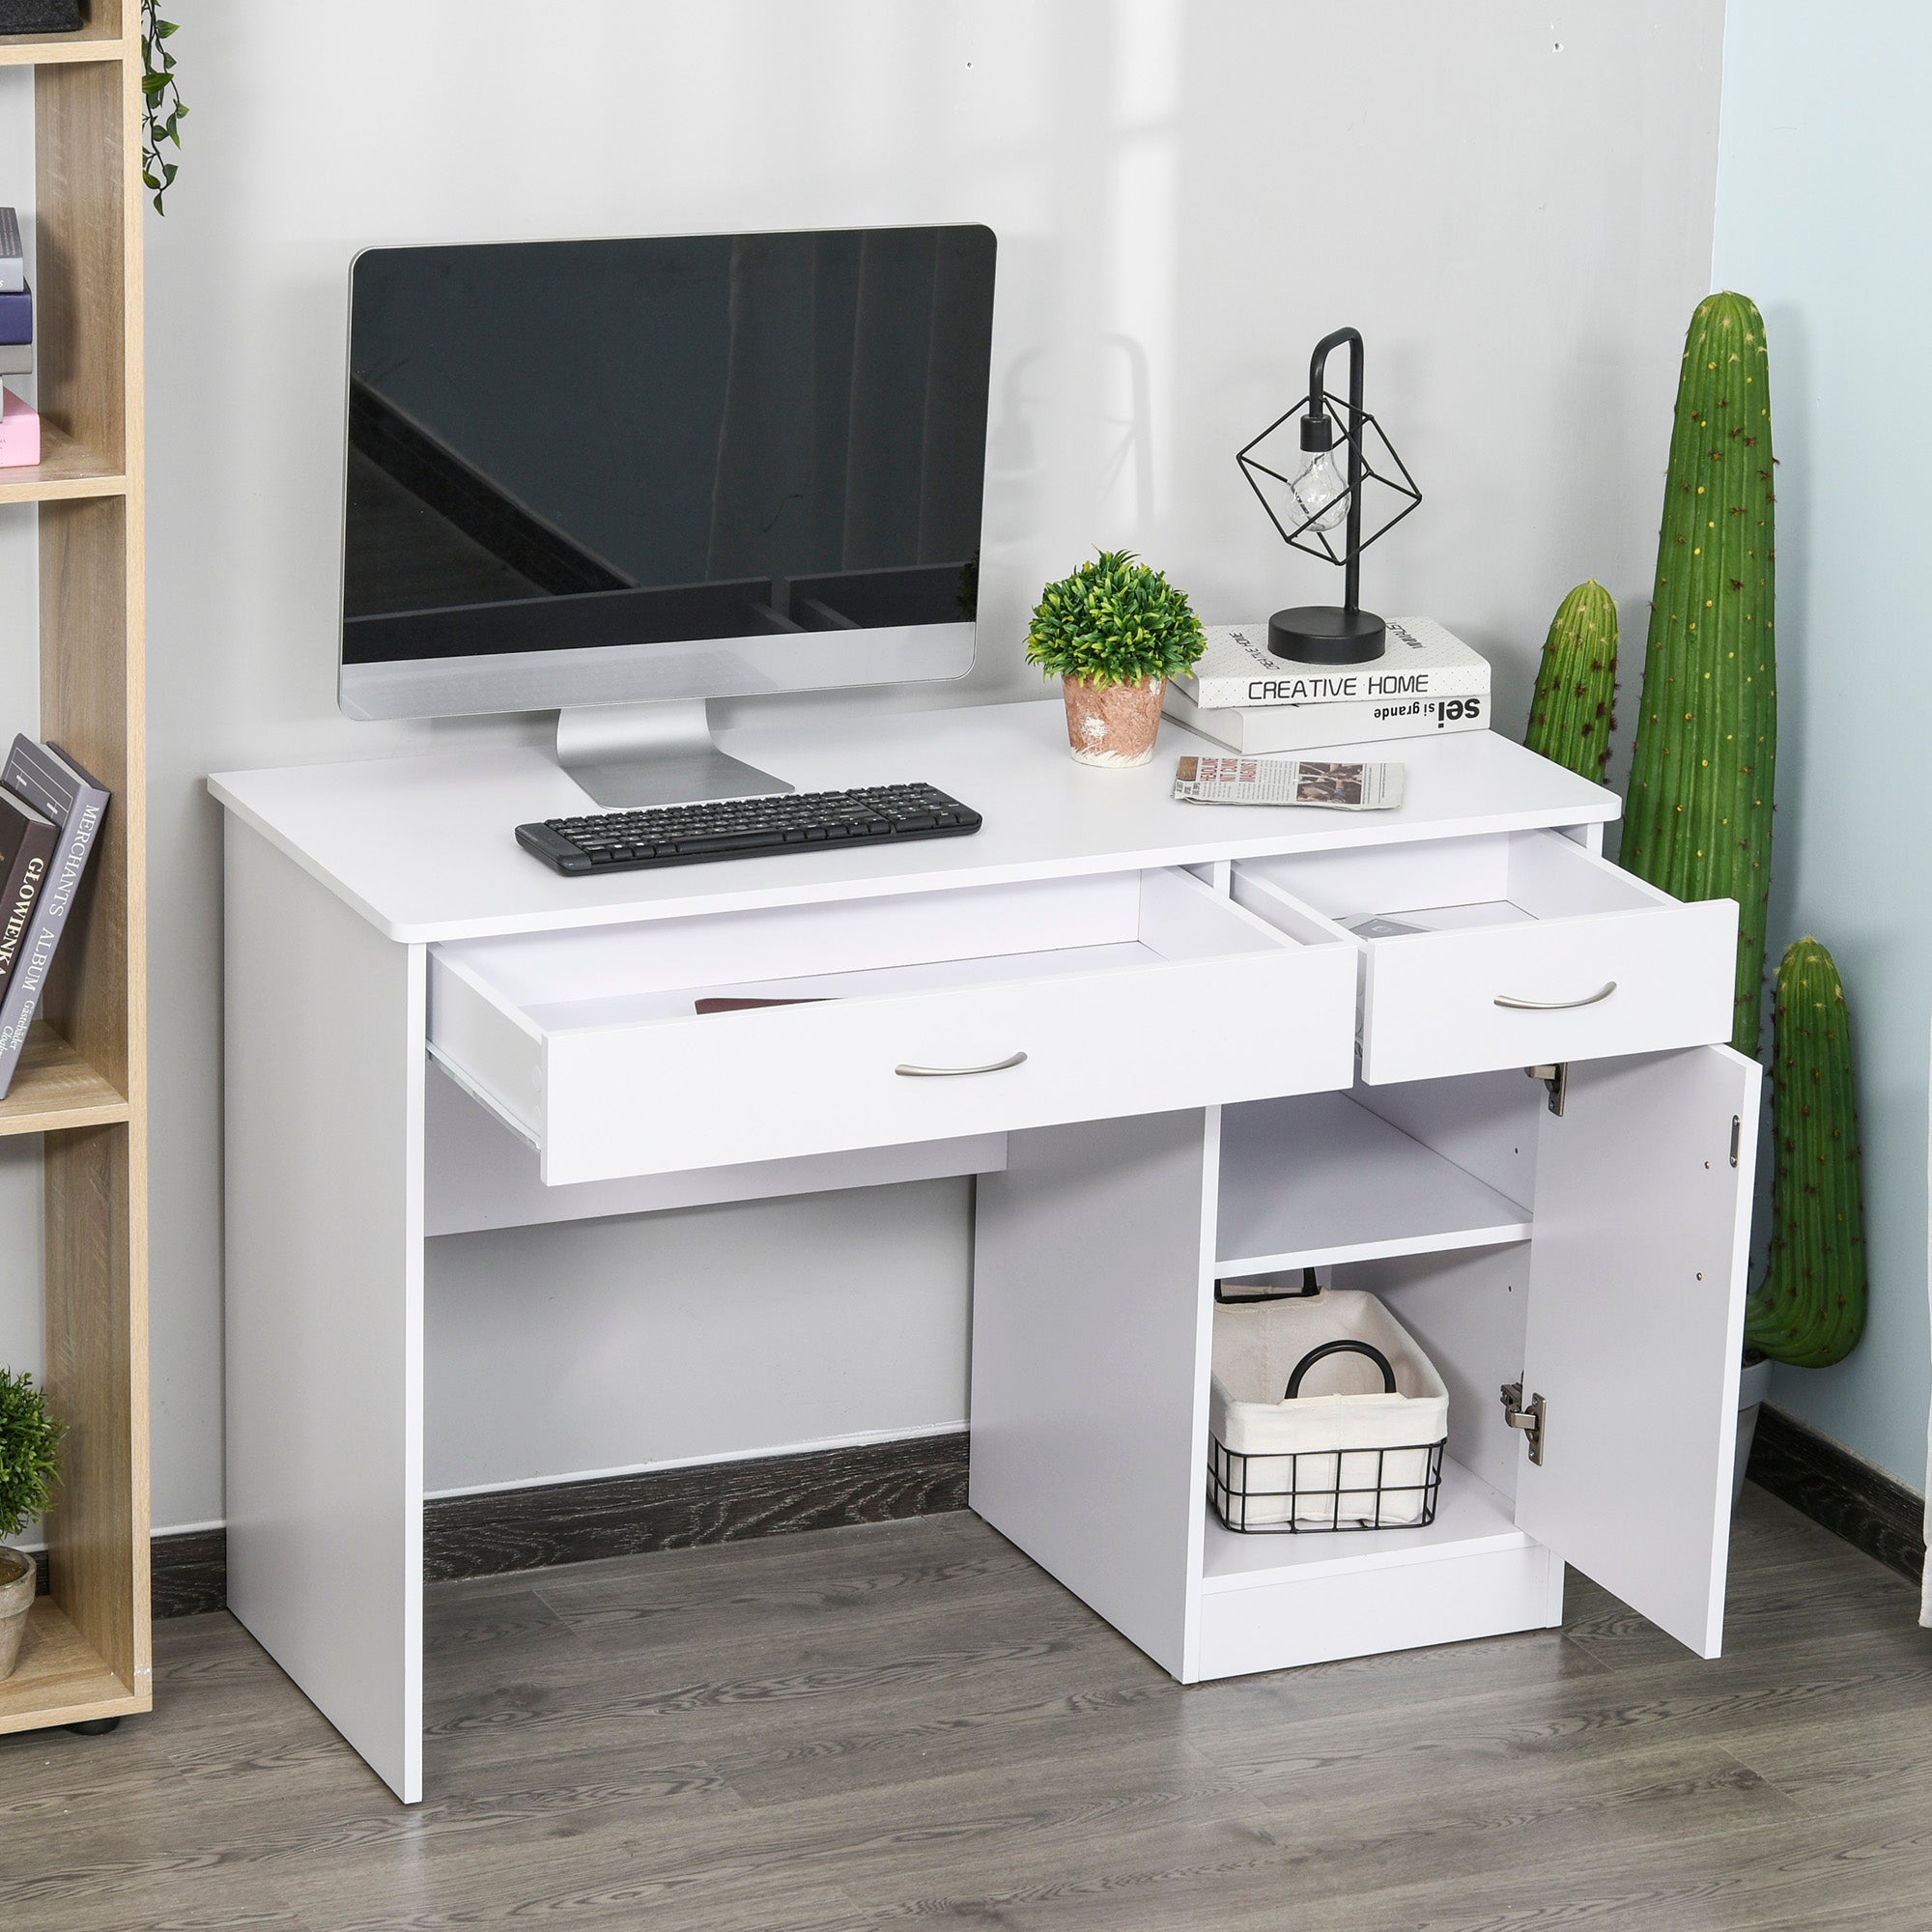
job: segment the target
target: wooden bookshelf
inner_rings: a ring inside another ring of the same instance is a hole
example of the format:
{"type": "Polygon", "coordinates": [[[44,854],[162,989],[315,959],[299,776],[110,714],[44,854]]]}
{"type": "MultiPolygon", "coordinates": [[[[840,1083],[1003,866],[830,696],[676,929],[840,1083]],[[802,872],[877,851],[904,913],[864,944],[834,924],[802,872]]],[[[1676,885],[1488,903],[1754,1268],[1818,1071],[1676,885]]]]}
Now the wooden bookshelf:
{"type": "Polygon", "coordinates": [[[51,1591],[31,1613],[19,1668],[0,1685],[0,1733],[115,1718],[151,1708],[148,1425],[145,802],[143,635],[141,58],[136,0],[82,0],[86,23],[78,35],[0,38],[0,64],[35,67],[37,403],[43,422],[43,461],[34,469],[0,469],[0,505],[34,504],[39,526],[41,736],[58,743],[112,791],[112,804],[56,960],[39,1027],[0,1110],[0,1135],[43,1134],[47,1392],[69,1430],[58,1503],[47,1524],[51,1591]]]}

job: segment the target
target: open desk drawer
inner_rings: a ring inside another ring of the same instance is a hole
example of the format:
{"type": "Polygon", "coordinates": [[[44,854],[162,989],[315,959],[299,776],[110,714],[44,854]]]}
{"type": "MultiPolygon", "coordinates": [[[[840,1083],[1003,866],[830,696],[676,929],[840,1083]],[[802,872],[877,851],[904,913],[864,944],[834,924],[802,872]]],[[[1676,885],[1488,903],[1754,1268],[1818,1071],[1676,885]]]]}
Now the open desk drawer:
{"type": "Polygon", "coordinates": [[[1540,830],[1240,862],[1234,868],[1234,897],[1260,916],[1305,932],[1311,916],[1343,928],[1361,954],[1360,1071],[1365,1082],[1384,1083],[1719,1042],[1732,1035],[1737,911],[1734,900],[1683,903],[1586,851],[1559,832],[1540,830]]]}
{"type": "Polygon", "coordinates": [[[1352,949],[1317,920],[1265,923],[1181,871],[1162,869],[445,944],[430,950],[430,1049],[462,1084],[539,1149],[545,1182],[560,1184],[1005,1130],[1345,1087],[1351,1081],[1355,966],[1352,949]],[[710,997],[800,1003],[696,1015],[693,1003],[710,997]]]}

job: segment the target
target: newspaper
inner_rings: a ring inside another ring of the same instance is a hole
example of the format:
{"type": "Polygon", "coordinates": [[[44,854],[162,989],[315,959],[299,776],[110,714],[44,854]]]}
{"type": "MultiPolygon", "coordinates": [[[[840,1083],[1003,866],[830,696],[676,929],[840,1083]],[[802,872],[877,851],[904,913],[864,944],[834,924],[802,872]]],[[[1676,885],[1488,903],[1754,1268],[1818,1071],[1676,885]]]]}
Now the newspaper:
{"type": "Polygon", "coordinates": [[[1347,810],[1389,810],[1402,804],[1406,767],[1402,764],[1324,761],[1289,757],[1183,755],[1179,761],[1173,796],[1181,801],[1259,805],[1309,806],[1347,810]]]}

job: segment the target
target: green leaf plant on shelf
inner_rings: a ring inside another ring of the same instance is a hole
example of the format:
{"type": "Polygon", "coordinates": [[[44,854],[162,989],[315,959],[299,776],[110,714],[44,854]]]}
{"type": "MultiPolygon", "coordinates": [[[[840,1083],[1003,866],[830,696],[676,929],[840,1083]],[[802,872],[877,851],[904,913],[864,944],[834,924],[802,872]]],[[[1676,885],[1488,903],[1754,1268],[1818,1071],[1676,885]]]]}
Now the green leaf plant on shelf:
{"type": "Polygon", "coordinates": [[[1592,579],[1568,592],[1550,624],[1540,665],[1524,744],[1531,750],[1591,781],[1601,782],[1611,754],[1620,625],[1615,601],[1605,587],[1592,579]]]}
{"type": "Polygon", "coordinates": [[[1787,948],[1777,972],[1774,1005],[1772,1234],[1768,1273],[1747,1303],[1745,1346],[1779,1363],[1825,1368],[1845,1359],[1862,1335],[1866,1306],[1866,1270],[1855,1087],[1848,1011],[1840,974],[1828,949],[1807,935],[1787,948]]]}
{"type": "MultiPolygon", "coordinates": [[[[65,1427],[50,1414],[43,1393],[35,1386],[31,1376],[0,1369],[0,1537],[16,1536],[27,1522],[46,1513],[59,1474],[59,1451],[65,1427]]],[[[11,1675],[18,1660],[27,1617],[36,1595],[36,1567],[32,1556],[0,1544],[0,1680],[11,1675]]]]}
{"type": "Polygon", "coordinates": [[[1102,552],[1064,579],[1045,587],[1029,626],[1026,656],[1049,677],[1062,677],[1071,754],[1082,764],[1121,768],[1144,765],[1151,761],[1168,680],[1193,667],[1206,647],[1206,636],[1186,594],[1128,551],[1102,552]]]}
{"type": "Polygon", "coordinates": [[[1741,910],[1732,1044],[1755,1058],[1759,1039],[1776,734],[1774,467],[1765,331],[1757,307],[1743,296],[1719,292],[1699,303],[1690,327],[1678,391],[1621,859],[1625,867],[1683,900],[1735,897],[1741,910]]]}
{"type": "Polygon", "coordinates": [[[179,127],[189,111],[179,91],[176,58],[164,43],[178,31],[178,24],[159,18],[155,0],[142,0],[142,35],[144,132],[141,175],[157,213],[164,213],[163,195],[178,174],[178,163],[164,159],[161,151],[165,144],[180,152],[179,127]]]}

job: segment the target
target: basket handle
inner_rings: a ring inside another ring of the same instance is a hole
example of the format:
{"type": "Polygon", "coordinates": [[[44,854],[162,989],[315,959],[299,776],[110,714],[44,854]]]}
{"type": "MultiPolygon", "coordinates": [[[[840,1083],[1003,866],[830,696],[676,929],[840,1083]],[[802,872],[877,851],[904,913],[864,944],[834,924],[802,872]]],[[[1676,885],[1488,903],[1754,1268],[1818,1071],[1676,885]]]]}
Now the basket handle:
{"type": "Polygon", "coordinates": [[[1379,1368],[1384,1381],[1383,1394],[1397,1393],[1397,1379],[1390,1362],[1380,1350],[1369,1343],[1344,1337],[1323,1343],[1309,1350],[1295,1367],[1288,1381],[1283,1400],[1293,1400],[1297,1396],[1302,1380],[1309,1369],[1324,1358],[1340,1352],[1350,1352],[1364,1355],[1379,1368]]]}
{"type": "Polygon", "coordinates": [[[1256,1305],[1291,1299],[1313,1298],[1321,1293],[1313,1266],[1304,1267],[1302,1285],[1299,1289],[1261,1291],[1240,1294],[1230,1294],[1224,1292],[1225,1284],[1217,1277],[1213,1290],[1213,1299],[1218,1305],[1233,1306],[1256,1305]]]}

